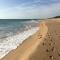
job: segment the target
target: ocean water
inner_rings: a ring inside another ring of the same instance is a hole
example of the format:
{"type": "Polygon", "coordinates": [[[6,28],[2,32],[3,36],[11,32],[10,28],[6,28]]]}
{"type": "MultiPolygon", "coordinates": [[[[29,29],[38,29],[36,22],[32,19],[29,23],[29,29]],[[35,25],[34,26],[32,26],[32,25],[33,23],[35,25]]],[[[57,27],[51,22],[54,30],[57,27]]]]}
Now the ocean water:
{"type": "Polygon", "coordinates": [[[22,19],[0,19],[0,59],[4,57],[6,55],[12,50],[17,48],[19,45],[20,44],[27,38],[32,35],[36,33],[39,29],[38,25],[39,21],[35,20],[26,19],[28,20],[24,19],[26,20],[22,19]]]}

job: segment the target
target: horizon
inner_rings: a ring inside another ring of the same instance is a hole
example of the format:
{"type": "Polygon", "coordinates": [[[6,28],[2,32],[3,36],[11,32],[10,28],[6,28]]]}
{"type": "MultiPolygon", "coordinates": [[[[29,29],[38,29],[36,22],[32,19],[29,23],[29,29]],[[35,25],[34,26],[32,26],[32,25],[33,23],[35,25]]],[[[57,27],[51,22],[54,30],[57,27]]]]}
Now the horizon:
{"type": "Polygon", "coordinates": [[[60,0],[48,0],[50,1],[46,0],[0,0],[0,19],[45,19],[50,17],[59,16],[60,16],[60,0]]]}

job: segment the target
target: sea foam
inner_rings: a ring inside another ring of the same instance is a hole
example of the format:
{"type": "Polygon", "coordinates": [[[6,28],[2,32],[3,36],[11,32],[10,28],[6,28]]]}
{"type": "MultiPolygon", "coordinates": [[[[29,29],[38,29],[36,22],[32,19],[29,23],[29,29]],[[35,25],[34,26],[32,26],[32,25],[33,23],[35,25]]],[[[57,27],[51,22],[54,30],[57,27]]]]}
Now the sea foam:
{"type": "Polygon", "coordinates": [[[16,49],[22,42],[30,36],[36,33],[39,29],[39,27],[36,27],[32,28],[28,30],[21,33],[17,34],[13,36],[11,36],[7,38],[5,38],[5,40],[1,43],[0,41],[0,59],[4,57],[6,55],[12,50],[16,49]]]}

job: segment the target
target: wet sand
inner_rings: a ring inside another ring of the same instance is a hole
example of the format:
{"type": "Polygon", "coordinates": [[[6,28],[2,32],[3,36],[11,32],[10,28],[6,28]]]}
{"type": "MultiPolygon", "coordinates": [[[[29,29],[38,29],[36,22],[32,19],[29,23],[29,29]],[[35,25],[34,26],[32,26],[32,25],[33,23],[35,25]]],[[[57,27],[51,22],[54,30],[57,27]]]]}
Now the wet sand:
{"type": "Polygon", "coordinates": [[[3,58],[1,59],[0,60],[60,60],[60,19],[56,18],[58,19],[49,19],[45,21],[41,21],[39,25],[40,29],[39,30],[35,35],[31,36],[27,39],[19,46],[18,47],[18,48],[12,51],[3,58]]]}

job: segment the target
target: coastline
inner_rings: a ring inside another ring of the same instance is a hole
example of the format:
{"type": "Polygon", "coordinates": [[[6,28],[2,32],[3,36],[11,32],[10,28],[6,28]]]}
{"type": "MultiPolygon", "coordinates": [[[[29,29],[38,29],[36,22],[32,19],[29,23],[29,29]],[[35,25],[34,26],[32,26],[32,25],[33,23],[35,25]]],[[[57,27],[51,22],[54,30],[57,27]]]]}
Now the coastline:
{"type": "Polygon", "coordinates": [[[59,50],[59,46],[60,44],[59,43],[60,43],[60,41],[57,39],[60,38],[60,37],[57,37],[60,36],[59,32],[60,32],[60,28],[59,27],[60,27],[60,22],[59,21],[60,21],[60,19],[49,19],[49,20],[43,21],[40,23],[40,25],[39,25],[40,28],[39,31],[38,31],[33,35],[26,39],[21,45],[17,47],[17,49],[11,51],[10,53],[9,53],[3,58],[1,59],[0,60],[40,60],[41,59],[41,60],[44,60],[45,59],[45,60],[53,60],[56,59],[56,60],[59,60],[60,58],[57,54],[56,52],[60,52],[58,51],[59,50]],[[56,45],[54,45],[54,43],[56,43],[56,45]],[[55,52],[55,50],[57,51],[55,52]],[[56,34],[58,34],[56,35],[56,34]],[[52,38],[52,37],[54,37],[52,38]],[[51,45],[51,44],[53,44],[51,45]],[[53,49],[51,50],[51,49],[53,49]],[[52,40],[51,39],[52,39],[52,40]],[[57,40],[58,40],[58,41],[57,40]],[[57,49],[56,49],[57,48],[57,49]]]}
{"type": "Polygon", "coordinates": [[[28,39],[30,35],[31,36],[35,34],[39,29],[39,27],[34,27],[32,28],[20,33],[13,36],[11,36],[5,39],[6,40],[8,41],[1,43],[0,44],[1,44],[0,47],[1,51],[0,49],[0,59],[1,59],[11,51],[15,49],[21,44],[23,43],[23,41],[27,39],[27,37],[28,39]]]}

